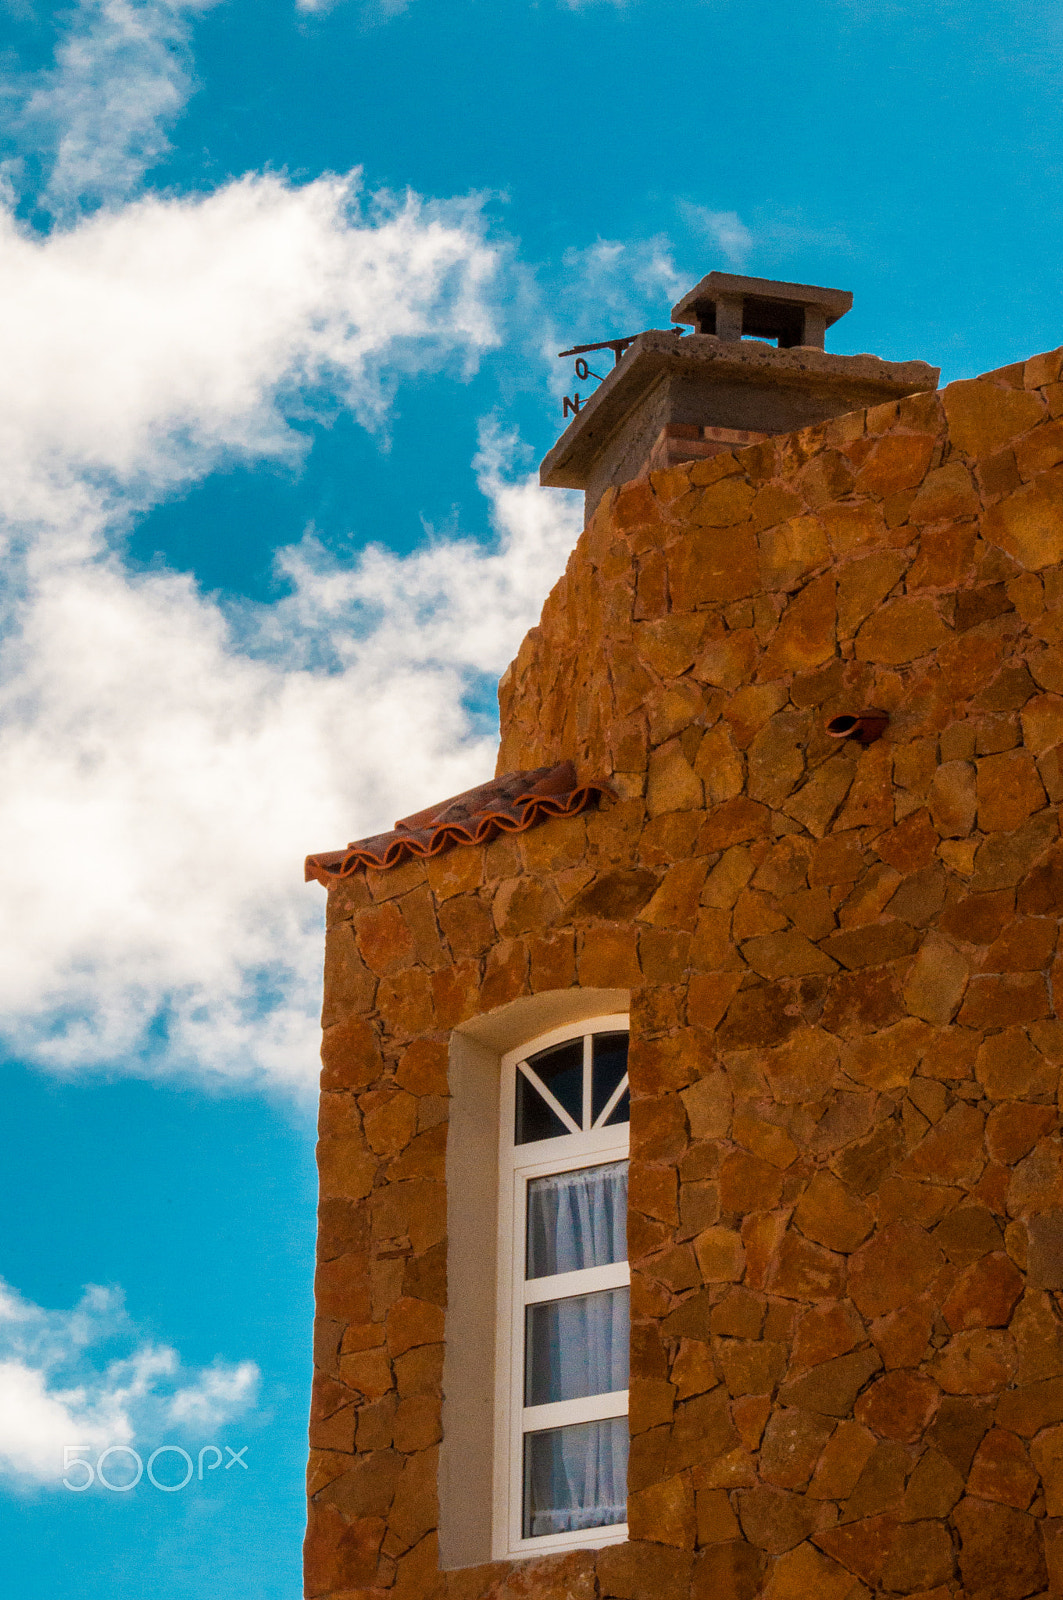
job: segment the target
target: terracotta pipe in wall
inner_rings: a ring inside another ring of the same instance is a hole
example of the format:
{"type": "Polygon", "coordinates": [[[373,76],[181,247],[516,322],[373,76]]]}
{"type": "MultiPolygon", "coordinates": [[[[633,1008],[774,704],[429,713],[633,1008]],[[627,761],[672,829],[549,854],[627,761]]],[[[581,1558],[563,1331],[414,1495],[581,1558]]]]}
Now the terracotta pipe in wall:
{"type": "Polygon", "coordinates": [[[826,724],[826,731],[832,737],[839,739],[854,739],[864,746],[870,745],[881,737],[889,722],[889,714],[883,710],[871,709],[852,716],[848,714],[835,716],[826,724]]]}

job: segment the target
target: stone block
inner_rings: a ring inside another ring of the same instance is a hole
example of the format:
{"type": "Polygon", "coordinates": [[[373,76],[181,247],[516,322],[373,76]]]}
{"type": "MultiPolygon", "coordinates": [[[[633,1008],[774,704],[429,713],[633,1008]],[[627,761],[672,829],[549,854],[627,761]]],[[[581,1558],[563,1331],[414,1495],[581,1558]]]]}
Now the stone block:
{"type": "Polygon", "coordinates": [[[1039,904],[1041,887],[1054,876],[1051,868],[1030,870],[1038,859],[1057,838],[1059,831],[1056,816],[1043,811],[1013,833],[994,835],[984,840],[976,851],[971,886],[974,891],[986,891],[1014,887],[1030,873],[1031,883],[1029,897],[1020,901],[1020,910],[1034,915],[1047,908],[1039,904]]]}
{"type": "Polygon", "coordinates": [[[692,612],[703,606],[734,602],[756,593],[760,586],[758,544],[752,528],[730,528],[726,533],[705,533],[699,538],[690,538],[668,553],[668,581],[673,611],[692,612]]]}
{"type": "Polygon", "coordinates": [[[950,1262],[962,1268],[969,1267],[990,1253],[1002,1250],[1003,1240],[999,1226],[989,1211],[983,1206],[964,1204],[949,1213],[935,1229],[933,1235],[934,1240],[944,1251],[950,1262]]]}
{"type": "Polygon", "coordinates": [[[1023,1278],[1007,1255],[1001,1251],[985,1256],[965,1269],[943,1303],[942,1313],[953,1331],[976,1327],[1006,1326],[1023,1289],[1023,1278]]]}
{"type": "Polygon", "coordinates": [[[910,1459],[904,1447],[894,1441],[880,1440],[876,1445],[849,1498],[841,1509],[841,1522],[848,1523],[885,1514],[894,1517],[899,1517],[903,1509],[904,1488],[910,1465],[910,1459]]]}
{"type": "Polygon", "coordinates": [[[901,579],[908,565],[907,557],[896,551],[879,550],[872,554],[849,563],[841,569],[838,582],[838,632],[841,639],[851,639],[865,620],[879,607],[901,579]]]}
{"type": "Polygon", "coordinates": [[[977,763],[978,825],[983,832],[1007,832],[1018,828],[1030,815],[1044,806],[1047,800],[1032,754],[1025,750],[1013,750],[985,757],[977,763]]]}
{"type": "Polygon", "coordinates": [[[815,1502],[798,1495],[768,1486],[760,1486],[738,1493],[738,1513],[743,1532],[748,1542],[772,1555],[779,1555],[803,1542],[814,1529],[818,1509],[815,1502]]]}
{"type": "Polygon", "coordinates": [[[981,509],[980,497],[970,472],[959,460],[951,460],[947,464],[928,473],[916,494],[909,512],[909,519],[913,524],[920,525],[977,516],[981,509]]]}
{"type": "Polygon", "coordinates": [[[919,1372],[898,1370],[889,1373],[872,1384],[858,1399],[854,1411],[855,1419],[882,1437],[910,1444],[922,1436],[935,1413],[941,1393],[934,1382],[919,1372]]]}
{"type": "Polygon", "coordinates": [[[842,750],[818,767],[796,793],[784,803],[783,810],[801,824],[818,839],[823,839],[852,786],[855,770],[850,752],[842,750]]]}
{"type": "Polygon", "coordinates": [[[835,580],[832,573],[811,581],[787,606],[759,668],[758,678],[765,682],[791,673],[811,671],[834,656],[836,628],[835,580]]]}
{"type": "Polygon", "coordinates": [[[682,1401],[707,1392],[720,1382],[719,1376],[710,1346],[700,1339],[681,1339],[679,1351],[671,1369],[676,1399],[682,1401]]]}
{"type": "Polygon", "coordinates": [[[724,1211],[744,1214],[753,1211],[770,1211],[780,1202],[783,1180],[782,1175],[775,1166],[743,1150],[733,1151],[725,1157],[720,1171],[719,1188],[720,1202],[724,1211]]]}
{"type": "Polygon", "coordinates": [[[694,1247],[703,1281],[707,1283],[735,1282],[741,1280],[745,1265],[745,1251],[740,1234],[729,1229],[717,1226],[708,1229],[695,1240],[694,1247]]]}
{"type": "Polygon", "coordinates": [[[690,1022],[696,1026],[709,1032],[715,1029],[727,1013],[742,981],[742,972],[700,973],[691,978],[688,989],[687,1015],[690,1022]]]}
{"type": "Polygon", "coordinates": [[[630,1538],[688,1550],[694,1549],[697,1528],[693,1488],[687,1475],[677,1475],[628,1496],[628,1521],[630,1538]]]}
{"type": "Polygon", "coordinates": [[[832,1425],[826,1418],[793,1407],[774,1410],[768,1421],[760,1448],[760,1472],[763,1479],[774,1487],[798,1491],[806,1486],[832,1432],[832,1425]]]}
{"type": "Polygon", "coordinates": [[[714,635],[710,630],[706,635],[704,646],[691,671],[694,678],[718,688],[733,690],[748,682],[752,676],[755,664],[761,652],[759,640],[751,628],[722,632],[722,623],[719,635],[714,635]]]}
{"type": "Polygon", "coordinates": [[[983,519],[983,536],[1003,550],[1028,571],[1041,571],[1063,560],[1063,507],[1060,503],[1060,485],[1063,480],[1063,469],[1054,468],[1020,487],[989,508],[983,519]]]}
{"type": "Polygon", "coordinates": [[[772,933],[748,940],[741,946],[743,957],[755,971],[763,977],[773,979],[788,976],[803,976],[818,973],[829,974],[836,970],[835,962],[798,930],[772,933]]]}
{"type": "Polygon", "coordinates": [[[711,1070],[680,1094],[685,1108],[690,1127],[691,1135],[694,1139],[718,1139],[726,1137],[730,1127],[732,1108],[732,1092],[729,1078],[721,1071],[711,1070]]]}
{"type": "Polygon", "coordinates": [[[1012,1215],[1029,1216],[1054,1211],[1063,1207],[1063,1157],[1058,1140],[1054,1138],[1040,1141],[1037,1147],[1015,1167],[1008,1193],[1008,1210],[1012,1215]]]}
{"type": "Polygon", "coordinates": [[[1047,1581],[1047,1572],[1037,1520],[1013,1508],[968,1496],[953,1511],[953,1520],[960,1536],[959,1568],[964,1585],[972,1600],[1019,1600],[1042,1591],[1047,1581]]]}
{"type": "Polygon", "coordinates": [[[444,1313],[442,1307],[409,1297],[401,1297],[392,1307],[387,1316],[387,1342],[389,1351],[394,1358],[415,1346],[436,1343],[443,1339],[444,1327],[444,1313]]]}
{"type": "Polygon", "coordinates": [[[870,1233],[874,1223],[873,1213],[829,1171],[823,1170],[815,1174],[799,1201],[795,1213],[795,1222],[806,1237],[834,1251],[853,1252],[870,1233]]]}
{"type": "MultiPolygon", "coordinates": [[[[697,1543],[699,1547],[732,1542],[740,1539],[741,1531],[726,1492],[722,1490],[702,1490],[696,1496],[697,1543]]],[[[697,1566],[693,1582],[697,1583],[697,1566]]]]}
{"type": "Polygon", "coordinates": [[[1045,415],[1044,401],[1038,394],[1001,387],[987,377],[950,384],[941,395],[951,441],[963,453],[976,458],[993,453],[1031,430],[1045,415]]]}
{"type": "Polygon", "coordinates": [[[687,1552],[644,1541],[630,1540],[623,1544],[604,1547],[597,1555],[595,1564],[601,1596],[615,1600],[687,1600],[693,1563],[693,1557],[687,1552]]]}
{"type": "Polygon", "coordinates": [[[754,1600],[762,1593],[761,1580],[768,1561],[763,1552],[745,1541],[737,1540],[714,1544],[699,1553],[693,1571],[690,1593],[692,1600],[754,1600]]]}
{"type": "Polygon", "coordinates": [[[923,1593],[948,1582],[954,1575],[955,1557],[949,1530],[938,1521],[924,1521],[908,1523],[893,1541],[881,1575],[885,1589],[903,1594],[923,1593]]]}
{"type": "Polygon", "coordinates": [[[886,666],[900,666],[926,656],[942,647],[950,637],[949,631],[934,602],[928,598],[904,597],[887,601],[861,627],[856,637],[856,659],[886,666]]]}
{"type": "Polygon", "coordinates": [[[801,1315],[793,1338],[790,1373],[795,1376],[830,1359],[845,1354],[866,1340],[867,1330],[850,1303],[845,1300],[814,1306],[801,1315]]]}
{"type": "Polygon", "coordinates": [[[882,1569],[897,1536],[897,1523],[890,1517],[876,1516],[824,1530],[815,1536],[815,1543],[849,1572],[868,1584],[877,1585],[882,1569]]]}
{"type": "Polygon", "coordinates": [[[976,771],[970,763],[963,761],[946,761],[937,769],[930,788],[929,807],[934,826],[942,838],[962,838],[973,830],[977,808],[976,771]]]}
{"type": "Polygon", "coordinates": [[[964,1478],[946,1458],[935,1448],[923,1450],[907,1483],[900,1515],[904,1522],[918,1522],[931,1518],[944,1519],[964,1493],[964,1478]]]}
{"type": "Polygon", "coordinates": [[[801,581],[830,559],[831,551],[825,527],[817,516],[798,516],[766,526],[759,538],[761,583],[765,589],[791,592],[801,581]]]}
{"type": "Polygon", "coordinates": [[[898,1169],[901,1174],[947,1183],[977,1179],[985,1163],[983,1143],[984,1115],[973,1106],[961,1102],[953,1105],[937,1124],[931,1127],[898,1169]]]}
{"type": "Polygon", "coordinates": [[[729,1393],[734,1398],[750,1395],[766,1396],[772,1393],[782,1378],[786,1368],[786,1346],[775,1341],[718,1339],[715,1346],[715,1355],[729,1393]]]}
{"type": "Polygon", "coordinates": [[[984,1437],[975,1455],[968,1482],[968,1489],[971,1495],[1014,1507],[1019,1510],[1026,1510],[1038,1486],[1039,1474],[1031,1464],[1027,1451],[1018,1435],[995,1427],[984,1437]]]}
{"type": "Polygon", "coordinates": [[[1049,964],[1056,947],[1057,926],[1053,919],[1046,918],[1016,918],[1002,933],[986,953],[979,964],[982,971],[997,972],[1031,970],[1041,971],[1049,964]]]}
{"type": "Polygon", "coordinates": [[[927,472],[936,442],[933,435],[888,433],[875,442],[870,453],[858,470],[854,487],[857,493],[883,499],[906,489],[916,488],[927,472]]]}
{"type": "Polygon", "coordinates": [[[860,1592],[853,1584],[852,1574],[808,1543],[803,1543],[779,1558],[774,1565],[767,1585],[763,1592],[764,1600],[804,1600],[812,1594],[823,1600],[859,1600],[860,1592]]]}
{"type": "Polygon", "coordinates": [[[781,1404],[836,1417],[846,1417],[852,1410],[857,1396],[873,1373],[881,1369],[881,1359],[875,1351],[864,1348],[819,1365],[800,1377],[786,1383],[778,1393],[781,1404]]]}
{"type": "Polygon", "coordinates": [[[931,1372],[942,1389],[949,1395],[993,1395],[1008,1385],[1014,1376],[1016,1361],[1014,1342],[1006,1332],[991,1329],[964,1331],[954,1336],[931,1365],[931,1372]]]}
{"type": "Polygon", "coordinates": [[[854,1421],[842,1421],[834,1431],[816,1468],[808,1493],[816,1499],[841,1500],[851,1495],[876,1447],[875,1435],[854,1421]]]}
{"type": "Polygon", "coordinates": [[[1029,1218],[1026,1225],[1029,1238],[1028,1269],[1030,1282],[1040,1288],[1056,1291],[1063,1290],[1063,1208],[1052,1208],[1029,1218]]]}
{"type": "Polygon", "coordinates": [[[850,1258],[848,1279],[850,1295],[859,1311],[866,1317],[880,1316],[907,1304],[929,1289],[942,1265],[942,1256],[938,1247],[925,1231],[912,1223],[898,1222],[881,1229],[850,1258]]]}
{"type": "Polygon", "coordinates": [[[1018,1024],[1029,1023],[1048,1016],[1051,1008],[1043,976],[1038,973],[1017,973],[998,976],[975,976],[970,981],[958,1019],[962,1026],[982,1030],[1005,1028],[1018,1024]]]}
{"type": "Polygon", "coordinates": [[[903,985],[902,992],[908,1010],[915,1016],[942,1028],[950,1022],[961,1004],[967,985],[970,970],[967,959],[946,939],[932,931],[925,939],[903,985]]]}

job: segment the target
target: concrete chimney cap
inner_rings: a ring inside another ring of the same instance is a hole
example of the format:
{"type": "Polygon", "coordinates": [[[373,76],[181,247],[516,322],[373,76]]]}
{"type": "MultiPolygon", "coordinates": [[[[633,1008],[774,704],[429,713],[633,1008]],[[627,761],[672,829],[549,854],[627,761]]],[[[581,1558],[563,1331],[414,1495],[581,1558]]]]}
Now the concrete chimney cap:
{"type": "Polygon", "coordinates": [[[832,288],[742,276],[714,271],[707,275],[671,309],[671,322],[678,324],[699,326],[706,314],[722,298],[787,304],[795,307],[814,307],[822,312],[825,326],[829,327],[852,308],[853,298],[852,292],[832,288]]]}

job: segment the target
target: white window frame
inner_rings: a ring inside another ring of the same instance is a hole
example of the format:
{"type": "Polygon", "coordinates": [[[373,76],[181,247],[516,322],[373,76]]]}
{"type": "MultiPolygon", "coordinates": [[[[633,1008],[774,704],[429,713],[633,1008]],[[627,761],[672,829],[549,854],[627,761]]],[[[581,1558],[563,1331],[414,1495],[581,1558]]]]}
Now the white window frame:
{"type": "MultiPolygon", "coordinates": [[[[514,1142],[517,1066],[544,1049],[581,1037],[588,1041],[597,1033],[630,1032],[629,1014],[621,1013],[586,1020],[547,1032],[503,1057],[500,1101],[498,1269],[493,1544],[493,1559],[512,1559],[574,1548],[597,1548],[628,1539],[627,1522],[531,1538],[523,1538],[523,1457],[526,1432],[628,1415],[628,1391],[532,1407],[524,1407],[524,1359],[525,1309],[528,1304],[630,1285],[629,1261],[533,1280],[525,1279],[526,1198],[529,1179],[629,1157],[629,1123],[583,1130],[518,1146],[514,1142]]],[[[589,1118],[589,1075],[585,1071],[584,1122],[589,1118]]],[[[602,1110],[601,1118],[610,1115],[620,1092],[602,1110]]],[[[552,1103],[564,1122],[573,1121],[556,1102],[552,1103]]],[[[592,1046],[585,1044],[585,1061],[592,1046]]]]}

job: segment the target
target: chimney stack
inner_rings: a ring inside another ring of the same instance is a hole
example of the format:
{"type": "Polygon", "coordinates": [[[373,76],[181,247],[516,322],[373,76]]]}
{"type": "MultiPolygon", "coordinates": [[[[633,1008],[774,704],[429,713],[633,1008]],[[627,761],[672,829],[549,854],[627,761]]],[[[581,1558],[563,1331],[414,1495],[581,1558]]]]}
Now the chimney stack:
{"type": "Polygon", "coordinates": [[[606,341],[614,349],[615,365],[586,400],[581,401],[570,425],[540,465],[540,482],[545,486],[584,489],[588,520],[606,488],[681,462],[705,458],[849,412],[936,388],[940,371],[922,361],[888,362],[871,355],[840,356],[824,351],[825,331],[852,307],[849,291],[711,272],[673,307],[670,320],[681,327],[643,332],[630,341],[606,341]]]}

